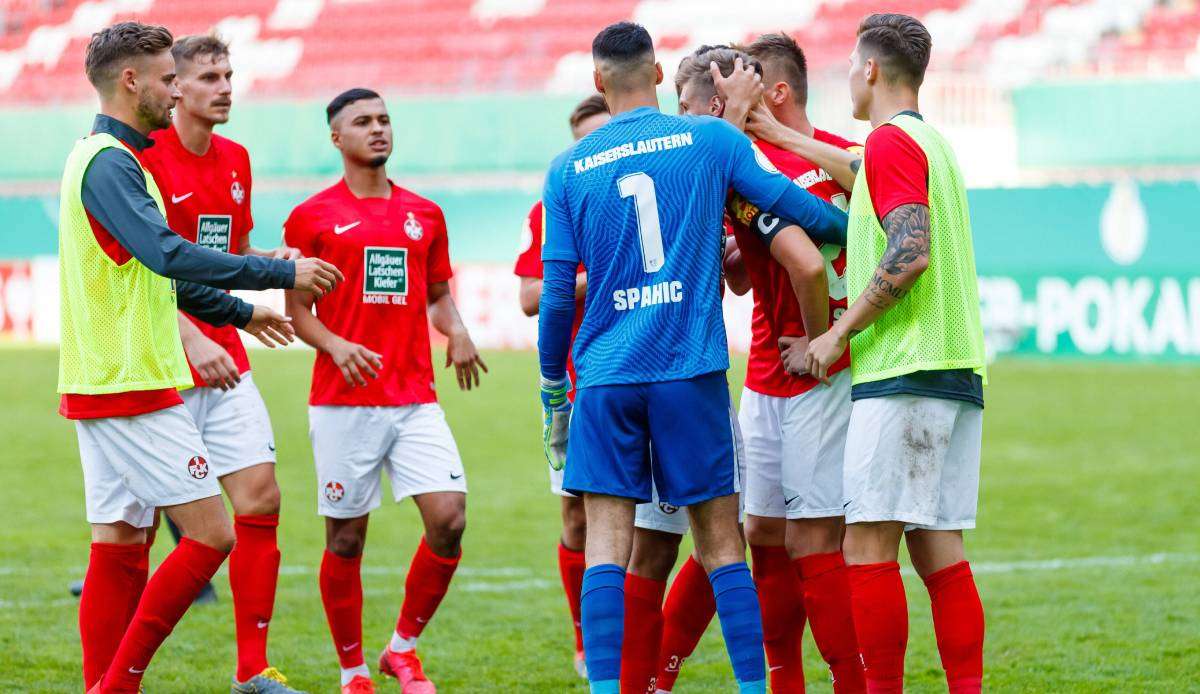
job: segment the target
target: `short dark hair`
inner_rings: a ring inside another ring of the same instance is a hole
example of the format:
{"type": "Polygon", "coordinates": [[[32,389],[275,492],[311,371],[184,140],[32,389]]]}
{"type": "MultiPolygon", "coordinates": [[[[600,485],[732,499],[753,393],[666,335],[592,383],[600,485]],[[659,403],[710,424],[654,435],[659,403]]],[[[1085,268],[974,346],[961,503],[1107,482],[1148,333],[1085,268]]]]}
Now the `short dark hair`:
{"type": "Polygon", "coordinates": [[[383,99],[376,91],[365,88],[353,88],[345,91],[335,97],[326,107],[327,123],[331,123],[334,118],[347,106],[352,103],[362,100],[373,99],[383,99]]]}
{"type": "Polygon", "coordinates": [[[208,34],[186,36],[177,39],[171,49],[172,54],[176,61],[194,61],[198,55],[209,55],[213,60],[229,56],[229,45],[217,34],[213,32],[208,34]]]}
{"type": "Polygon", "coordinates": [[[583,120],[599,114],[605,114],[609,113],[608,107],[603,95],[597,93],[586,98],[576,105],[569,117],[570,128],[575,129],[583,120]]]}
{"type": "Polygon", "coordinates": [[[734,71],[736,58],[741,58],[745,66],[753,67],[758,74],[762,75],[762,67],[758,60],[743,51],[726,46],[710,46],[706,45],[699,48],[681,61],[674,78],[677,93],[681,93],[685,84],[695,81],[704,86],[712,93],[717,93],[711,72],[710,65],[715,62],[723,76],[730,76],[734,71]]]}
{"type": "Polygon", "coordinates": [[[915,18],[904,14],[887,13],[870,15],[861,22],[857,32],[860,49],[878,58],[887,79],[892,82],[902,80],[916,89],[922,84],[930,58],[932,42],[931,36],[925,26],[915,18]]]}
{"type": "Polygon", "coordinates": [[[610,60],[621,62],[631,61],[653,52],[653,42],[647,30],[639,24],[625,21],[616,23],[606,27],[597,34],[593,41],[592,48],[593,57],[597,59],[610,60]]]}
{"type": "Polygon", "coordinates": [[[85,56],[85,72],[88,79],[97,89],[106,90],[116,75],[115,68],[125,60],[146,55],[156,55],[172,48],[173,37],[169,30],[162,26],[142,24],[138,22],[128,21],[115,24],[93,34],[86,49],[85,56]]]}
{"type": "Polygon", "coordinates": [[[763,34],[743,49],[762,63],[769,63],[780,70],[783,79],[791,88],[797,104],[804,106],[807,102],[808,91],[807,74],[807,61],[804,52],[794,39],[784,32],[763,34]]]}

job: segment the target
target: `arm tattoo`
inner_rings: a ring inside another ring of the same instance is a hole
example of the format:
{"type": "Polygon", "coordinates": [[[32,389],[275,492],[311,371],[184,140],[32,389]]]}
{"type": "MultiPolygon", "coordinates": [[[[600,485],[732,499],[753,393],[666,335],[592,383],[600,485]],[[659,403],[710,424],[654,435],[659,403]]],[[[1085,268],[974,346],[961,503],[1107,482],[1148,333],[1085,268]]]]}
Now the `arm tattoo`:
{"type": "Polygon", "coordinates": [[[890,212],[883,220],[883,225],[887,238],[887,245],[879,266],[886,274],[895,275],[905,272],[910,264],[919,259],[928,257],[930,248],[930,231],[929,210],[928,206],[917,204],[905,204],[890,212]]]}
{"type": "Polygon", "coordinates": [[[857,175],[862,165],[862,158],[858,158],[850,162],[849,167],[853,174],[857,175]]]}

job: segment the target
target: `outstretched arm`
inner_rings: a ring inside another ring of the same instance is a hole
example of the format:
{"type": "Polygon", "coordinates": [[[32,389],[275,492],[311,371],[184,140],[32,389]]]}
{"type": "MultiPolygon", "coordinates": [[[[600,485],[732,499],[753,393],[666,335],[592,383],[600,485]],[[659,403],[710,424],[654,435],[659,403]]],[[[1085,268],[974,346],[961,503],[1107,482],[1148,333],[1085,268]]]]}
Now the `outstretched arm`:
{"type": "Polygon", "coordinates": [[[804,135],[780,123],[766,106],[760,103],[750,111],[747,122],[747,131],[757,137],[796,154],[816,164],[832,176],[839,185],[847,192],[851,191],[862,161],[861,151],[855,152],[804,135]]]}
{"type": "Polygon", "coordinates": [[[871,280],[866,288],[828,332],[810,345],[807,361],[810,372],[821,379],[825,378],[829,366],[841,356],[850,338],[868,327],[905,297],[910,289],[928,266],[930,249],[930,223],[928,206],[912,203],[898,206],[881,221],[887,237],[887,245],[871,280]]]}

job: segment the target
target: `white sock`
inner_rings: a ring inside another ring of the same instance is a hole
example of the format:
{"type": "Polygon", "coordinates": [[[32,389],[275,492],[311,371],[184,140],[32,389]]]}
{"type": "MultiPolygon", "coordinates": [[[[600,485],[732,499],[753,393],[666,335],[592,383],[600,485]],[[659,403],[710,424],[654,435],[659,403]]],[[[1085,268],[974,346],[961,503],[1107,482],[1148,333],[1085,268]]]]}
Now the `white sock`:
{"type": "Polygon", "coordinates": [[[405,638],[397,632],[393,632],[390,643],[389,649],[397,653],[409,651],[414,649],[417,643],[418,637],[405,638]]]}
{"type": "Polygon", "coordinates": [[[341,685],[344,686],[350,683],[350,682],[354,677],[359,676],[370,678],[370,672],[365,663],[348,669],[346,668],[341,668],[341,685]]]}

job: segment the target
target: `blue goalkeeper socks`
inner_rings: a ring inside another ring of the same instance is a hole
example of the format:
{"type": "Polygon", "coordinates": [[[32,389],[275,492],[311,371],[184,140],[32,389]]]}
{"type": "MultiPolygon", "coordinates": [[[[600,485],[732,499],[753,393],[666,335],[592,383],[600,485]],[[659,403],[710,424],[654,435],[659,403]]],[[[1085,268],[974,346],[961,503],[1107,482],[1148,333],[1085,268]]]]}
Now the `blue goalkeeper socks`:
{"type": "Polygon", "coordinates": [[[581,602],[581,619],[585,654],[591,690],[591,694],[619,694],[619,684],[623,635],[625,570],[614,563],[589,567],[583,575],[581,602]]]}
{"type": "Polygon", "coordinates": [[[715,598],[716,608],[729,657],[741,694],[766,694],[766,677],[761,617],[757,594],[750,570],[745,561],[719,567],[709,575],[715,598]]]}

